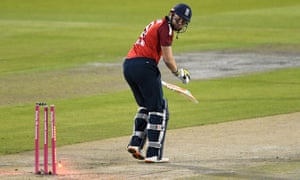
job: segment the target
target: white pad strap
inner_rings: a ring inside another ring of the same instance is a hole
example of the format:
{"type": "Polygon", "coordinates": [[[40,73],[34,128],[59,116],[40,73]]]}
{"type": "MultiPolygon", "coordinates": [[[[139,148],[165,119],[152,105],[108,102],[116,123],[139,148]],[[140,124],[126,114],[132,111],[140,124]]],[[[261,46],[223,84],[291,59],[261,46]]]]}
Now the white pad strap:
{"type": "Polygon", "coordinates": [[[138,131],[134,131],[133,134],[133,136],[138,136],[140,138],[144,138],[146,134],[144,133],[146,132],[138,131]]]}
{"type": "Polygon", "coordinates": [[[137,113],[135,117],[135,120],[137,118],[141,119],[148,120],[148,115],[146,114],[141,113],[137,113]]]}
{"type": "Polygon", "coordinates": [[[155,130],[160,131],[165,130],[165,127],[163,125],[159,124],[149,124],[148,122],[147,127],[147,129],[155,130]]]}
{"type": "Polygon", "coordinates": [[[159,142],[155,142],[149,141],[148,144],[149,147],[160,148],[161,148],[162,144],[159,142]]]}
{"type": "Polygon", "coordinates": [[[135,119],[138,118],[143,119],[147,121],[148,119],[148,114],[142,113],[139,112],[142,110],[148,110],[144,107],[139,107],[137,113],[135,117],[135,119]]]}
{"type": "Polygon", "coordinates": [[[149,112],[149,116],[154,115],[164,117],[165,113],[159,112],[149,112]]]}

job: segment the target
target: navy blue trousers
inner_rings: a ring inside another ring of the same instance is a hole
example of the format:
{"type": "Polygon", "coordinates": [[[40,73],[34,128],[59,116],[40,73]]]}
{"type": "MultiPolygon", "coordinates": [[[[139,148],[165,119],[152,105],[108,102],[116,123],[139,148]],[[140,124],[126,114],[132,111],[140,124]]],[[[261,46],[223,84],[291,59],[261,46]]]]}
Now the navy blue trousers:
{"type": "Polygon", "coordinates": [[[125,60],[123,64],[123,70],[124,76],[130,87],[133,93],[135,99],[137,103],[140,107],[146,107],[149,112],[162,112],[164,107],[163,106],[164,102],[163,98],[163,94],[161,82],[161,74],[154,60],[146,58],[132,58],[134,59],[125,60]]]}

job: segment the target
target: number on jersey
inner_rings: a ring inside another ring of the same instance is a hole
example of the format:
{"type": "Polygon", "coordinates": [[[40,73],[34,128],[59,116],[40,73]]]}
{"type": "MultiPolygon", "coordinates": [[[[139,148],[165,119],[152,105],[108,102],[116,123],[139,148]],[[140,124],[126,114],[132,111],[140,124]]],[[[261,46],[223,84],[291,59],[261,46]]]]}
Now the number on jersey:
{"type": "Polygon", "coordinates": [[[135,44],[137,44],[143,46],[145,45],[145,39],[147,35],[147,34],[153,25],[157,24],[162,22],[162,20],[158,20],[154,21],[147,25],[144,30],[139,37],[135,44]]]}

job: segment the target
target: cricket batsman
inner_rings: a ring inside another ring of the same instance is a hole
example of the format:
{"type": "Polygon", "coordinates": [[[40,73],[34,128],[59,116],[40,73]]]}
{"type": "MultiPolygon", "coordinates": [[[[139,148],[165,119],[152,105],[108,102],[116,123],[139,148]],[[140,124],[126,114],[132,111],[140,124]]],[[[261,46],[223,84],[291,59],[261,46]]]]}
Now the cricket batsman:
{"type": "Polygon", "coordinates": [[[131,49],[129,51],[123,63],[123,73],[127,82],[130,87],[138,107],[134,120],[133,134],[127,148],[128,152],[131,153],[134,158],[141,160],[147,163],[167,162],[169,158],[163,157],[163,149],[169,116],[167,99],[164,99],[161,81],[161,74],[158,65],[161,57],[168,68],[182,83],[187,84],[190,80],[190,73],[185,69],[177,67],[177,65],[172,52],[172,44],[174,32],[178,34],[186,31],[189,23],[191,23],[192,11],[188,4],[176,4],[170,11],[168,15],[161,19],[155,20],[146,26],[131,49]],[[145,155],[142,153],[146,140],[148,141],[145,155]]]}

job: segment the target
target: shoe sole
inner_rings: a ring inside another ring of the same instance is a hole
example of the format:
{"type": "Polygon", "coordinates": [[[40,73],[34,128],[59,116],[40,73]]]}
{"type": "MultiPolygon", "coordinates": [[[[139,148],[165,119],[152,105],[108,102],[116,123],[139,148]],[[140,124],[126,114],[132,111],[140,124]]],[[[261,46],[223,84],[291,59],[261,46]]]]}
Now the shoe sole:
{"type": "Polygon", "coordinates": [[[157,160],[145,159],[145,163],[165,163],[169,162],[169,159],[167,158],[162,158],[161,160],[157,160]]]}
{"type": "Polygon", "coordinates": [[[136,149],[132,148],[128,148],[128,152],[132,154],[133,157],[139,160],[144,160],[145,158],[146,157],[142,156],[140,152],[136,151],[136,149]]]}

